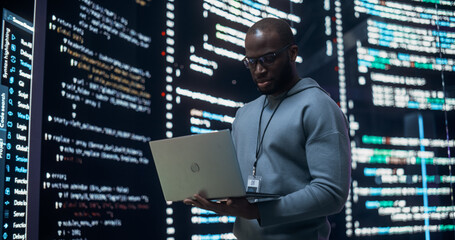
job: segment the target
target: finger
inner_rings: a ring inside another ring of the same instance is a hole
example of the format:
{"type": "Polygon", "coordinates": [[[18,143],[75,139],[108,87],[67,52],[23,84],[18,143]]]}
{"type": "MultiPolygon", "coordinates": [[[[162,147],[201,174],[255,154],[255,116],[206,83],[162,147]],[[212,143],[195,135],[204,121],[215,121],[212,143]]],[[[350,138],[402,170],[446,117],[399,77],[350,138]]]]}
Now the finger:
{"type": "Polygon", "coordinates": [[[214,203],[211,202],[201,196],[197,194],[195,194],[193,198],[194,199],[188,199],[187,202],[190,202],[196,206],[211,210],[214,206],[214,203]]]}
{"type": "Polygon", "coordinates": [[[201,203],[196,200],[188,198],[189,199],[184,199],[183,202],[184,204],[189,205],[190,205],[201,208],[205,208],[201,203]]]}
{"type": "Polygon", "coordinates": [[[216,212],[218,214],[224,215],[226,212],[226,207],[225,203],[218,203],[212,202],[203,197],[198,194],[195,194],[194,197],[197,203],[202,205],[201,208],[202,208],[216,212]]]}
{"type": "Polygon", "coordinates": [[[218,211],[221,209],[218,207],[222,205],[210,201],[203,197],[198,194],[195,194],[194,197],[196,202],[197,202],[202,205],[206,209],[217,211],[218,211]]]}
{"type": "Polygon", "coordinates": [[[204,206],[198,202],[196,201],[189,201],[185,202],[185,204],[193,207],[196,207],[204,209],[210,210],[212,209],[208,209],[206,208],[208,207],[204,206]]]}
{"type": "Polygon", "coordinates": [[[213,203],[208,200],[200,195],[199,194],[195,194],[194,197],[194,199],[202,204],[212,205],[213,203]]]}
{"type": "Polygon", "coordinates": [[[193,205],[195,202],[191,199],[184,199],[183,202],[184,204],[189,205],[193,205]]]}

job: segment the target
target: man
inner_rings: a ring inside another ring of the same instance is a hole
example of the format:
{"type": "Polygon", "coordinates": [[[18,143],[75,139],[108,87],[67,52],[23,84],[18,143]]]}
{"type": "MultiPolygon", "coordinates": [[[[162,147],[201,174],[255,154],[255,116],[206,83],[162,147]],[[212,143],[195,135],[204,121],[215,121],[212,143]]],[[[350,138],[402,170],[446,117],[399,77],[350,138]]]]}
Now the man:
{"type": "Polygon", "coordinates": [[[348,195],[350,176],[350,149],[345,117],[336,104],[316,82],[310,78],[300,79],[296,70],[295,60],[298,52],[291,29],[287,23],[279,19],[265,18],[256,23],[248,30],[245,41],[246,56],[244,62],[249,69],[258,89],[263,95],[238,110],[232,129],[233,140],[244,179],[250,179],[244,184],[254,189],[259,184],[260,191],[283,195],[277,200],[250,202],[243,198],[233,198],[221,203],[211,202],[197,194],[191,199],[184,200],[185,203],[226,215],[238,216],[234,225],[234,234],[240,239],[328,239],[330,227],[326,216],[339,212],[342,208],[348,195]]]}

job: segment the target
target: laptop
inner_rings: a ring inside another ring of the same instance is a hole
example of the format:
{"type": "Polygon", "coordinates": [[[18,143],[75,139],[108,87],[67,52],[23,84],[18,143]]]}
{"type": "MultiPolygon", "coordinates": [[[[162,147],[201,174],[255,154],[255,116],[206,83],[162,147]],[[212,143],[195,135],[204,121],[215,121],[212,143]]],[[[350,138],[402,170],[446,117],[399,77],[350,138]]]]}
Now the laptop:
{"type": "Polygon", "coordinates": [[[154,161],[160,182],[164,197],[166,201],[181,201],[187,198],[192,198],[196,192],[207,198],[215,200],[231,197],[264,198],[277,198],[281,196],[275,194],[261,193],[252,193],[246,192],[231,136],[230,131],[228,129],[220,131],[153,141],[149,142],[154,161]]]}

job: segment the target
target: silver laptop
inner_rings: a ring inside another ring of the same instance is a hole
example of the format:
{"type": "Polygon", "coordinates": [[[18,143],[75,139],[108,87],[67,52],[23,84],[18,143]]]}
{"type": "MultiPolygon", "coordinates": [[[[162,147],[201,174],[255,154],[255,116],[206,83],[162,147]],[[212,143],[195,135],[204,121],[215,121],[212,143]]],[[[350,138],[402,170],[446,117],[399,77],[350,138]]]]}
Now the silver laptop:
{"type": "Polygon", "coordinates": [[[240,169],[229,129],[216,132],[179,137],[170,139],[166,139],[149,142],[162,190],[166,201],[181,201],[187,198],[192,198],[195,193],[199,193],[209,199],[222,199],[230,197],[271,198],[275,198],[280,197],[276,194],[258,193],[246,193],[240,169]]]}

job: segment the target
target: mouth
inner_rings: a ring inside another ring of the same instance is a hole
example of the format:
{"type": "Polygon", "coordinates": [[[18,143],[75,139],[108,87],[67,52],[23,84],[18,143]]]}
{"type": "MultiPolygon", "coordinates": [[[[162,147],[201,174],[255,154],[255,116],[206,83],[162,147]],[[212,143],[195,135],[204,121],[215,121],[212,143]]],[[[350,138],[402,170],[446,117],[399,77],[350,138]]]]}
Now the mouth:
{"type": "Polygon", "coordinates": [[[263,88],[266,87],[271,84],[271,81],[267,80],[263,80],[265,81],[257,81],[256,83],[259,88],[263,88]]]}

